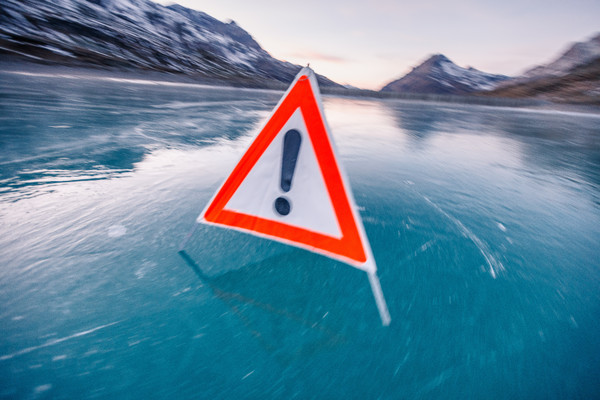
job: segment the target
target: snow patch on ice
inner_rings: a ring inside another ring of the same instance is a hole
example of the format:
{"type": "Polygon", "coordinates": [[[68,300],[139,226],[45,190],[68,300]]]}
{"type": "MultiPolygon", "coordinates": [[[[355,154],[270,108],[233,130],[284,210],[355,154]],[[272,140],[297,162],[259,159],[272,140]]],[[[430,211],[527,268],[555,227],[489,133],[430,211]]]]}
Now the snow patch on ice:
{"type": "Polygon", "coordinates": [[[36,386],[34,389],[34,393],[39,394],[47,391],[51,389],[52,389],[52,384],[44,384],[42,385],[36,386]]]}
{"type": "Polygon", "coordinates": [[[114,238],[115,238],[123,236],[127,233],[127,230],[125,226],[118,224],[117,224],[110,227],[109,226],[108,232],[108,236],[114,238]]]}
{"type": "Polygon", "coordinates": [[[147,261],[143,262],[140,268],[139,268],[135,271],[135,275],[137,279],[142,279],[148,272],[149,271],[157,266],[158,265],[154,262],[150,261],[147,261]]]}

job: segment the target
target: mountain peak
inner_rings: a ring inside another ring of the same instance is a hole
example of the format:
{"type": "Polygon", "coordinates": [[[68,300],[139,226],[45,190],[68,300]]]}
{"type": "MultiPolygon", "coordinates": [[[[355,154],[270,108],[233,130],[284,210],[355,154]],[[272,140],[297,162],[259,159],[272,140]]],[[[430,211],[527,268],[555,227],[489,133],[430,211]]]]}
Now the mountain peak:
{"type": "Polygon", "coordinates": [[[452,62],[449,58],[442,54],[434,54],[402,78],[389,83],[381,89],[381,91],[392,92],[417,93],[430,94],[466,94],[482,90],[489,90],[493,88],[501,81],[508,79],[506,76],[490,74],[482,72],[472,67],[463,68],[452,62]]]}
{"type": "Polygon", "coordinates": [[[452,61],[445,56],[446,55],[440,54],[433,54],[435,55],[431,55],[425,62],[426,63],[430,62],[433,63],[447,62],[451,62],[452,61]]]}
{"type": "Polygon", "coordinates": [[[445,63],[449,63],[453,64],[452,61],[442,54],[435,54],[430,56],[424,61],[416,67],[413,68],[413,70],[419,69],[423,69],[439,67],[445,63]]]}

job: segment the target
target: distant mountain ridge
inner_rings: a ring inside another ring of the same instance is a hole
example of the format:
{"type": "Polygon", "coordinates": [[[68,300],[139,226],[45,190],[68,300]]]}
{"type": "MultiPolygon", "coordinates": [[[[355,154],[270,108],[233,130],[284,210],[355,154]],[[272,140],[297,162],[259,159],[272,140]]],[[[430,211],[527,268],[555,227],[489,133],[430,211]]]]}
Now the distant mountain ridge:
{"type": "Polygon", "coordinates": [[[550,76],[562,76],[566,75],[574,69],[583,65],[593,62],[595,59],[600,58],[600,33],[585,42],[577,42],[572,45],[556,59],[548,64],[535,67],[525,72],[520,78],[528,79],[545,77],[550,76]]]}
{"type": "Polygon", "coordinates": [[[403,77],[389,83],[382,88],[380,92],[407,94],[463,95],[528,99],[558,102],[594,104],[600,104],[600,33],[588,40],[575,43],[550,63],[530,69],[520,76],[512,78],[506,76],[489,74],[470,68],[459,67],[442,54],[432,56],[403,77]]]}
{"type": "Polygon", "coordinates": [[[600,105],[600,34],[597,34],[587,41],[575,43],[550,63],[530,69],[521,76],[500,85],[496,89],[483,94],[488,96],[518,98],[533,98],[561,102],[595,104],[600,105]]]}
{"type": "MultiPolygon", "coordinates": [[[[300,66],[274,59],[248,33],[233,22],[224,23],[205,13],[188,9],[179,5],[163,6],[147,0],[1,0],[0,5],[0,56],[61,65],[155,71],[180,74],[210,81],[219,81],[254,86],[263,86],[276,83],[288,84],[299,70],[300,66]]],[[[324,86],[341,87],[327,78],[319,76],[319,83],[324,86]]]]}
{"type": "Polygon", "coordinates": [[[403,77],[387,84],[380,91],[387,92],[433,94],[463,95],[485,90],[490,90],[496,87],[500,83],[509,79],[507,76],[486,73],[473,68],[463,68],[457,65],[441,53],[430,57],[425,61],[403,77]]]}

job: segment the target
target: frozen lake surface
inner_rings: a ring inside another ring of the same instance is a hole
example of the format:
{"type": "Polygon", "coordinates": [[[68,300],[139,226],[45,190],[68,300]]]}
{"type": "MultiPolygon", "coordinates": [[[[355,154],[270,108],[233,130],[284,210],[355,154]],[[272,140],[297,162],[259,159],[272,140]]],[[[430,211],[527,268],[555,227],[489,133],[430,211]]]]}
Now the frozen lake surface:
{"type": "Polygon", "coordinates": [[[281,92],[1,73],[0,82],[0,398],[336,399],[591,399],[600,397],[600,115],[566,112],[324,96],[325,111],[369,236],[392,318],[391,327],[382,327],[364,272],[300,249],[216,227],[201,226],[182,255],[177,248],[200,212],[229,173],[281,96],[281,92]]]}

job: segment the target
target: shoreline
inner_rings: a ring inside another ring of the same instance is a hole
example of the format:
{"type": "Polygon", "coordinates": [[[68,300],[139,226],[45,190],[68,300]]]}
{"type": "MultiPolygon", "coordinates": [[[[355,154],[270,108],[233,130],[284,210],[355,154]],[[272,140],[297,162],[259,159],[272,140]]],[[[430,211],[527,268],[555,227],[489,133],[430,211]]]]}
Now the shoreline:
{"type": "MultiPolygon", "coordinates": [[[[147,70],[132,70],[112,68],[96,68],[92,66],[77,66],[54,64],[46,64],[23,61],[6,61],[2,60],[0,63],[0,72],[4,73],[29,74],[89,79],[105,79],[120,80],[125,79],[133,81],[142,81],[150,83],[155,82],[177,84],[192,84],[224,88],[230,87],[235,88],[268,89],[270,85],[262,85],[258,86],[255,82],[248,82],[229,80],[222,80],[199,76],[191,76],[180,74],[147,70]]],[[[280,87],[284,88],[283,83],[280,87]]],[[[276,90],[279,88],[272,88],[276,90]]]]}
{"type": "MultiPolygon", "coordinates": [[[[258,90],[284,92],[288,86],[282,83],[258,85],[254,82],[250,86],[244,82],[240,82],[154,71],[130,70],[49,64],[45,64],[23,61],[0,61],[0,73],[9,74],[44,76],[74,79],[89,79],[104,80],[116,82],[121,81],[151,85],[194,85],[213,88],[239,90],[258,90]]],[[[512,108],[529,109],[544,111],[569,112],[575,112],[587,114],[600,114],[600,107],[594,104],[560,103],[532,98],[512,98],[500,97],[429,94],[401,93],[382,92],[364,89],[345,89],[321,87],[322,95],[336,96],[363,99],[411,101],[434,103],[476,105],[482,106],[512,108]]]]}

